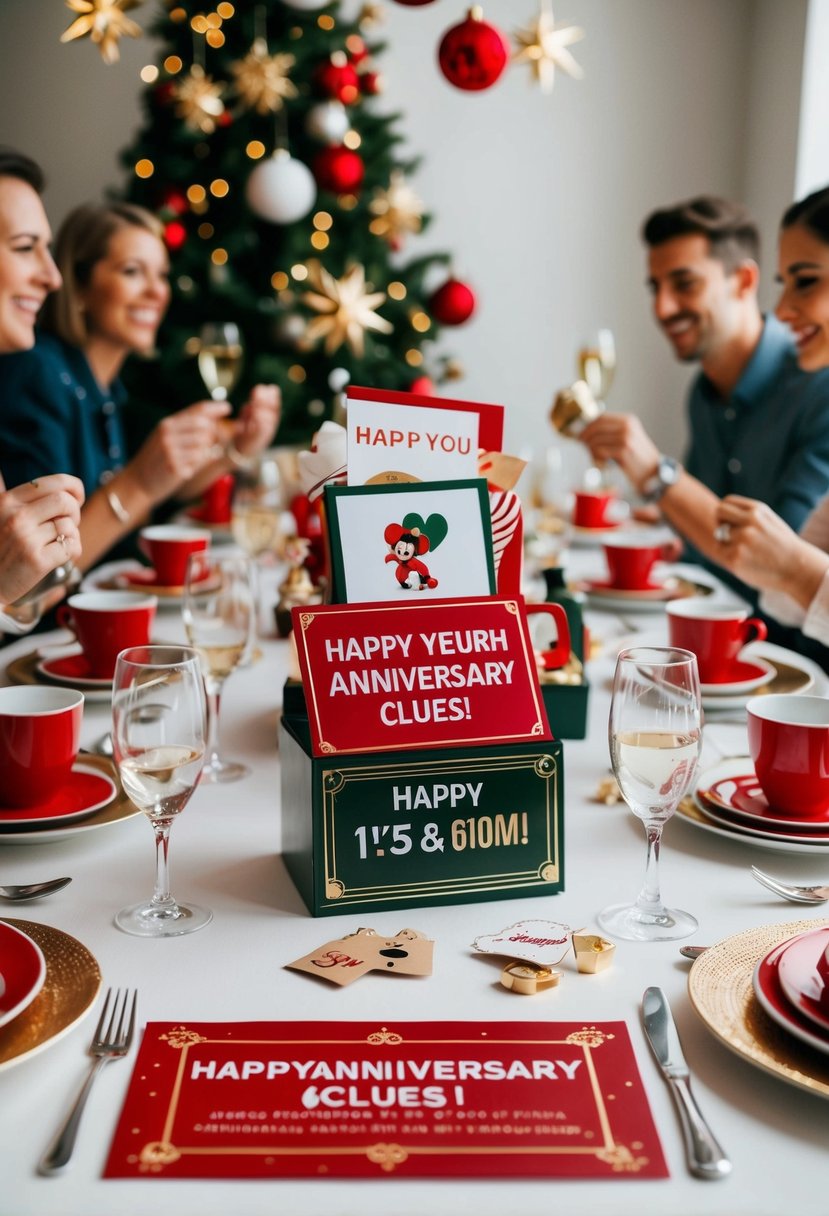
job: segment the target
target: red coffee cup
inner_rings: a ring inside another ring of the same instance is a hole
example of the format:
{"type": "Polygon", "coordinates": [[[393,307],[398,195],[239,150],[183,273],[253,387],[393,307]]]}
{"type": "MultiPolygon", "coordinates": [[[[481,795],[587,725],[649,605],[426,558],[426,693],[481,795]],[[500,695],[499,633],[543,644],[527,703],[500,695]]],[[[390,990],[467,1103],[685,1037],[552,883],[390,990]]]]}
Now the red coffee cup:
{"type": "Polygon", "coordinates": [[[136,592],[100,590],[72,595],[57,611],[58,623],[73,632],[80,644],[92,676],[103,679],[113,678],[117,656],[121,650],[134,646],[148,644],[158,602],[154,596],[136,592]]]}
{"type": "Polygon", "coordinates": [[[816,696],[789,694],[771,694],[751,699],[747,708],[748,744],[758,781],[770,805],[781,815],[802,819],[823,817],[829,809],[829,699],[816,696]]]}
{"type": "Polygon", "coordinates": [[[207,549],[211,539],[211,532],[186,526],[168,525],[155,525],[141,529],[139,546],[153,564],[159,587],[183,587],[185,580],[188,559],[191,553],[207,549]]]}
{"type": "Polygon", "coordinates": [[[603,546],[608,567],[610,585],[616,589],[642,591],[652,589],[651,574],[654,564],[660,560],[669,560],[675,555],[675,545],[655,540],[646,540],[634,541],[629,538],[617,540],[608,540],[603,546]]]}
{"type": "Polygon", "coordinates": [[[208,486],[203,495],[201,504],[198,510],[198,518],[208,523],[217,524],[230,523],[232,515],[232,501],[235,484],[235,477],[229,473],[218,478],[208,486]]]}
{"type": "Polygon", "coordinates": [[[574,495],[573,518],[574,526],[598,529],[608,526],[614,522],[610,517],[611,509],[618,496],[612,492],[576,491],[574,495]]]}
{"type": "Polygon", "coordinates": [[[0,688],[0,806],[26,808],[47,801],[56,794],[67,781],[78,753],[85,696],[77,690],[27,686],[0,688]]]}
{"type": "Polygon", "coordinates": [[[730,678],[740,652],[749,641],[766,639],[767,629],[763,621],[749,616],[748,611],[733,606],[713,604],[704,599],[692,598],[669,603],[666,607],[670,645],[693,651],[697,656],[700,679],[702,684],[722,683],[730,678]]]}
{"type": "Polygon", "coordinates": [[[555,622],[556,630],[556,641],[554,646],[540,651],[543,670],[547,671],[559,668],[565,664],[571,655],[571,642],[568,618],[562,605],[555,603],[544,603],[527,605],[526,612],[528,616],[536,614],[546,614],[552,617],[555,622]]]}

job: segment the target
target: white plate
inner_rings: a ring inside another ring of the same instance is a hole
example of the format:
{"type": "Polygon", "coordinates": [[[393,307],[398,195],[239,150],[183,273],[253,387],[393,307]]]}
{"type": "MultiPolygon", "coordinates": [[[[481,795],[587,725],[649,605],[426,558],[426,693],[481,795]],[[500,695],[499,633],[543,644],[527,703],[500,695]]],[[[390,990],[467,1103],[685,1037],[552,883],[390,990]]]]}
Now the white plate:
{"type": "Polygon", "coordinates": [[[729,682],[705,683],[700,684],[701,693],[714,705],[719,697],[730,694],[734,695],[747,694],[757,688],[761,687],[776,675],[776,670],[772,664],[756,655],[751,654],[740,657],[740,662],[745,665],[757,668],[757,673],[750,677],[729,682]]]}
{"type": "Polygon", "coordinates": [[[708,801],[703,801],[695,792],[694,797],[695,803],[705,816],[715,823],[739,835],[791,844],[808,844],[829,849],[829,832],[824,834],[814,833],[793,834],[789,832],[754,827],[746,823],[738,822],[722,813],[708,801]]]}
{"type": "MultiPolygon", "coordinates": [[[[127,572],[147,569],[138,560],[127,559],[102,564],[89,572],[85,577],[81,585],[81,591],[120,589],[143,590],[148,594],[153,594],[153,588],[149,585],[141,588],[127,584],[122,586],[117,577],[127,572]]],[[[181,612],[181,595],[157,596],[157,611],[181,612]]]]}
{"type": "MultiPolygon", "coordinates": [[[[592,592],[587,586],[590,581],[600,584],[604,579],[580,578],[579,583],[584,587],[588,604],[591,608],[628,614],[664,614],[667,604],[683,597],[669,596],[654,598],[653,591],[642,593],[621,591],[614,595],[609,588],[592,592]]],[[[681,580],[696,587],[694,595],[709,595],[717,589],[714,581],[706,573],[695,568],[690,574],[687,567],[664,566],[658,563],[655,568],[654,581],[665,583],[672,579],[681,580]]],[[[636,645],[648,644],[637,639],[636,645]]],[[[658,644],[666,645],[663,637],[658,644]]]]}
{"type": "Polygon", "coordinates": [[[755,833],[743,832],[734,827],[718,826],[713,820],[708,818],[708,810],[698,806],[695,800],[695,809],[705,816],[705,821],[696,818],[694,814],[685,812],[680,805],[675,818],[700,830],[717,835],[732,842],[778,853],[798,853],[819,854],[825,858],[829,857],[829,845],[812,842],[802,843],[789,842],[779,837],[768,837],[755,833]]]}

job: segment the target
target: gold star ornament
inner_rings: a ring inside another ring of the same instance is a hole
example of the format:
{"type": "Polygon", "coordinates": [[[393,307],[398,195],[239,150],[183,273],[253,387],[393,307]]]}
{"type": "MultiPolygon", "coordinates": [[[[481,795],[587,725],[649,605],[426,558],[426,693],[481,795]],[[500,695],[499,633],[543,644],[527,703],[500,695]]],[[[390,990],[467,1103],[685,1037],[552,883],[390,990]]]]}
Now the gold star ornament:
{"type": "Polygon", "coordinates": [[[257,38],[246,56],[233,64],[231,69],[236,83],[236,91],[248,107],[263,115],[280,110],[286,99],[295,98],[299,93],[288,75],[295,62],[295,56],[285,53],[269,55],[266,41],[257,38]]]}
{"type": "Polygon", "coordinates": [[[97,44],[104,62],[110,65],[119,59],[118,39],[122,36],[139,37],[142,33],[141,27],[126,15],[126,11],[137,6],[142,0],[66,0],[67,7],[79,15],[61,36],[61,42],[65,43],[89,35],[93,43],[97,44]]]}
{"type": "Polygon", "coordinates": [[[188,74],[174,85],[173,93],[177,115],[182,118],[188,127],[204,134],[211,134],[215,129],[217,121],[224,111],[222,96],[225,85],[215,83],[198,65],[194,65],[188,74]]]}
{"type": "Polygon", "coordinates": [[[394,170],[391,174],[388,189],[377,189],[369,206],[373,218],[369,226],[372,233],[383,238],[395,249],[399,248],[404,237],[410,233],[418,233],[422,227],[423,203],[406,181],[404,176],[400,170],[394,170]]]}
{"type": "Polygon", "coordinates": [[[549,93],[553,90],[556,67],[576,79],[583,78],[583,71],[567,47],[585,36],[584,30],[575,26],[556,26],[552,11],[548,4],[542,3],[535,23],[527,28],[515,31],[514,36],[516,51],[513,57],[513,63],[528,65],[535,81],[539,83],[542,92],[549,93]]]}
{"type": "Polygon", "coordinates": [[[377,315],[375,309],[387,299],[385,292],[366,291],[365,268],[359,263],[352,264],[338,280],[315,259],[308,264],[308,281],[314,290],[303,295],[302,301],[318,315],[311,320],[307,328],[306,337],[311,342],[324,338],[324,350],[329,356],[346,342],[355,357],[363,357],[365,332],[371,330],[387,334],[393,332],[393,326],[385,319],[377,315]]]}

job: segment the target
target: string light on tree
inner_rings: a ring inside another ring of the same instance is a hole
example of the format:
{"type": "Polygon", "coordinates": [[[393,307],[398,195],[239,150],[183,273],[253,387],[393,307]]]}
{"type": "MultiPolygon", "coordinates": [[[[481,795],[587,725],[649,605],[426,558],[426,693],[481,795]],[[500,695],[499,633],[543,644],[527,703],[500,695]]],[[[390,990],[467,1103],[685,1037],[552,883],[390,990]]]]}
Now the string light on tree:
{"type": "Polygon", "coordinates": [[[539,11],[535,23],[514,33],[516,51],[512,62],[529,66],[533,79],[540,84],[542,92],[549,93],[553,90],[556,68],[560,69],[576,79],[583,78],[583,70],[566,47],[586,36],[584,30],[577,26],[555,25],[550,0],[541,0],[539,11]]]}
{"type": "Polygon", "coordinates": [[[79,15],[61,35],[61,42],[65,43],[88,35],[93,43],[97,45],[105,64],[111,64],[118,61],[120,56],[118,41],[122,36],[141,37],[142,27],[125,15],[127,11],[138,6],[142,0],[66,0],[67,7],[79,15]]]}
{"type": "Polygon", "coordinates": [[[439,46],[438,55],[440,67],[448,82],[465,91],[479,91],[491,87],[499,78],[506,67],[510,51],[506,38],[498,28],[484,21],[482,8],[476,5],[469,9],[466,19],[446,31],[439,46]]]}
{"type": "Polygon", "coordinates": [[[356,357],[362,357],[365,350],[365,334],[367,330],[388,334],[393,333],[393,326],[374,311],[387,299],[385,292],[368,291],[365,276],[365,268],[359,263],[352,264],[341,278],[337,279],[317,261],[313,260],[308,265],[308,281],[313,290],[302,295],[302,302],[317,314],[309,323],[306,335],[312,343],[324,338],[325,353],[331,355],[345,343],[356,357]]]}

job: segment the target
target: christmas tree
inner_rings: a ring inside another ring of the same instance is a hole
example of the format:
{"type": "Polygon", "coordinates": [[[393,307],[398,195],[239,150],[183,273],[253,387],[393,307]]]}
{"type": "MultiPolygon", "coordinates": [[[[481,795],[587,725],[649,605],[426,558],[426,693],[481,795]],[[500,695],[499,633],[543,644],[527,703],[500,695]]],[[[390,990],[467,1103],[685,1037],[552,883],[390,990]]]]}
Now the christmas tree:
{"type": "Polygon", "coordinates": [[[122,160],[131,174],[124,196],[160,215],[171,259],[172,304],[160,336],[158,361],[133,367],[131,389],[147,410],[162,400],[177,407],[205,395],[197,363],[200,328],[208,322],[236,322],[244,345],[243,374],[233,395],[241,401],[253,382],[276,382],[283,392],[282,442],[304,441],[332,411],[347,382],[400,390],[424,388],[423,376],[442,381],[453,374],[452,362],[431,353],[440,324],[464,320],[473,303],[435,291],[435,266],[449,262],[443,253],[411,258],[406,247],[429,220],[409,183],[418,161],[403,158],[397,116],[377,112],[380,78],[375,64],[383,45],[370,42],[380,6],[366,4],[355,22],[342,19],[338,4],[307,0],[218,3],[211,13],[192,0],[170,0],[152,30],[162,42],[157,65],[144,70],[146,122],[122,160]]]}

